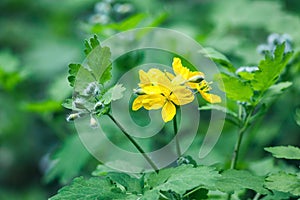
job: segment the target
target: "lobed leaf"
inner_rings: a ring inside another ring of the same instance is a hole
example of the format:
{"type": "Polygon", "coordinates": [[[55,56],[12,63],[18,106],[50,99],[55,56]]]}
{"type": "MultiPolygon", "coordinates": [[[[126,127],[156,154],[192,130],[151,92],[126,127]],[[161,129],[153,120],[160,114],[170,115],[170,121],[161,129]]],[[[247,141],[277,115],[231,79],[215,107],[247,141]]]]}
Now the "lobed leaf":
{"type": "Polygon", "coordinates": [[[230,169],[225,171],[221,174],[222,176],[217,183],[217,188],[221,191],[228,193],[232,193],[235,191],[243,189],[250,189],[255,191],[261,194],[266,194],[270,193],[263,187],[264,185],[264,177],[256,176],[253,175],[247,171],[230,169]]]}
{"type": "Polygon", "coordinates": [[[245,82],[243,82],[239,79],[237,77],[231,76],[227,74],[223,73],[220,73],[218,77],[219,87],[221,90],[225,92],[227,97],[230,99],[237,101],[247,102],[251,102],[251,98],[253,95],[253,91],[249,83],[245,82]]]}
{"type": "Polygon", "coordinates": [[[264,60],[260,61],[259,65],[258,66],[259,70],[254,72],[254,78],[251,82],[251,84],[254,90],[259,91],[265,91],[277,81],[281,73],[287,64],[290,59],[292,55],[292,52],[284,53],[285,47],[285,43],[281,43],[283,44],[278,45],[275,50],[274,55],[272,55],[270,51],[267,53],[264,60]]]}
{"type": "Polygon", "coordinates": [[[182,195],[187,191],[200,186],[207,189],[214,189],[216,181],[220,176],[218,172],[215,168],[204,166],[200,166],[195,168],[191,165],[182,165],[175,168],[170,168],[161,170],[159,174],[152,174],[149,176],[147,181],[152,190],[163,191],[168,191],[170,190],[182,195]]]}
{"type": "Polygon", "coordinates": [[[291,146],[289,145],[290,146],[285,146],[269,147],[263,148],[267,151],[271,153],[274,157],[279,158],[291,159],[300,160],[300,148],[298,147],[291,146]]]}
{"type": "Polygon", "coordinates": [[[50,168],[45,177],[46,182],[49,182],[55,179],[55,178],[59,178],[60,182],[64,184],[68,182],[77,175],[78,175],[81,169],[86,163],[90,157],[90,155],[82,144],[78,136],[77,135],[73,135],[69,137],[68,137],[61,148],[57,151],[55,153],[52,158],[54,162],[53,166],[50,168]],[[76,155],[76,159],[75,157],[70,157],[70,155],[76,155]]]}
{"type": "Polygon", "coordinates": [[[300,174],[291,174],[283,172],[278,172],[280,173],[270,175],[266,178],[265,185],[268,189],[282,192],[286,192],[291,193],[291,194],[296,196],[300,196],[300,174]]]}
{"type": "Polygon", "coordinates": [[[131,194],[128,198],[126,198],[127,195],[116,188],[109,180],[100,178],[93,178],[87,179],[87,180],[82,177],[77,177],[79,178],[75,178],[71,184],[60,189],[57,194],[49,199],[50,200],[75,200],[73,199],[80,200],[93,200],[97,199],[102,200],[121,199],[136,199],[137,197],[133,198],[131,194]]]}

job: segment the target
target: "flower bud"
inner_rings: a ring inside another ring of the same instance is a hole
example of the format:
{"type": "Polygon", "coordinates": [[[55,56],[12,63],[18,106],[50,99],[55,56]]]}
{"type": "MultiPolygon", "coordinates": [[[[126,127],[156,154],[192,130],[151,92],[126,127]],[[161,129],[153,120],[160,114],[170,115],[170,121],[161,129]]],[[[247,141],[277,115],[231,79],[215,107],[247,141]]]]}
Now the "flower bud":
{"type": "Polygon", "coordinates": [[[143,95],[146,93],[140,88],[136,89],[134,89],[133,92],[138,95],[143,95]]]}
{"type": "Polygon", "coordinates": [[[90,116],[90,126],[95,129],[99,127],[98,121],[92,116],[90,116]]]}
{"type": "Polygon", "coordinates": [[[100,101],[98,101],[94,106],[94,110],[96,110],[100,109],[104,107],[104,104],[100,101]]]}
{"type": "Polygon", "coordinates": [[[68,122],[73,121],[76,119],[78,119],[80,117],[80,113],[73,113],[69,115],[66,119],[68,122]]]}
{"type": "Polygon", "coordinates": [[[199,83],[203,81],[204,80],[204,76],[200,75],[195,75],[197,76],[194,76],[189,79],[188,78],[188,82],[197,83],[199,83]]]}

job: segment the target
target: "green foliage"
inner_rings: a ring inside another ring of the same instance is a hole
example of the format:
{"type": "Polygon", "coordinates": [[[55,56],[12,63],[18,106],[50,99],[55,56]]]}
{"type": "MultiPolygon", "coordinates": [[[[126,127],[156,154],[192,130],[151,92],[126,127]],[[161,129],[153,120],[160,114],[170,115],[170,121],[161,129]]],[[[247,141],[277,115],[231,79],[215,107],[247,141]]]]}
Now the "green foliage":
{"type": "Polygon", "coordinates": [[[284,53],[285,46],[285,42],[276,47],[274,54],[271,54],[270,52],[266,54],[265,59],[261,61],[260,62],[258,66],[259,70],[255,72],[254,73],[254,78],[251,82],[251,84],[254,90],[259,91],[265,91],[277,81],[282,71],[286,66],[288,62],[292,55],[292,52],[284,53]]]}
{"type": "Polygon", "coordinates": [[[237,101],[247,102],[251,102],[251,98],[253,95],[253,91],[249,83],[245,82],[244,82],[236,77],[234,77],[224,73],[223,73],[217,78],[221,79],[222,82],[219,82],[220,89],[225,92],[226,92],[226,96],[231,99],[237,101]]]}
{"type": "Polygon", "coordinates": [[[148,183],[152,191],[168,191],[170,190],[182,195],[187,191],[192,189],[198,187],[209,189],[214,189],[216,180],[220,177],[217,171],[213,168],[205,166],[199,166],[195,168],[190,165],[182,165],[176,168],[172,168],[161,170],[159,174],[151,174],[148,179],[148,183]]]}
{"type": "Polygon", "coordinates": [[[68,74],[69,72],[68,80],[70,84],[71,87],[74,87],[75,79],[76,76],[79,70],[82,66],[79,64],[69,64],[69,69],[68,74]]]}
{"type": "Polygon", "coordinates": [[[82,144],[78,136],[77,135],[73,135],[73,136],[67,138],[67,139],[59,150],[56,151],[54,155],[52,155],[52,159],[53,164],[50,169],[49,168],[47,174],[45,177],[45,181],[48,182],[52,181],[57,178],[59,178],[59,181],[64,184],[68,183],[71,179],[78,175],[80,171],[90,157],[89,153],[82,144]],[[76,159],[70,159],[70,155],[76,155],[76,159]]]}
{"type": "Polygon", "coordinates": [[[297,147],[292,146],[288,145],[290,146],[283,146],[271,147],[263,148],[267,151],[271,153],[272,153],[273,156],[277,158],[292,159],[300,160],[300,149],[297,147]]]}
{"type": "Polygon", "coordinates": [[[50,198],[50,200],[67,200],[76,199],[93,200],[97,199],[101,200],[122,199],[132,199],[130,198],[126,198],[126,194],[122,193],[120,189],[119,189],[107,179],[97,178],[91,178],[87,180],[82,177],[79,177],[74,179],[73,183],[69,186],[67,186],[59,190],[58,194],[50,198]]]}
{"type": "Polygon", "coordinates": [[[227,170],[222,173],[222,177],[217,183],[217,188],[223,192],[232,193],[239,190],[246,189],[250,189],[255,191],[261,194],[266,194],[270,193],[263,187],[264,183],[264,177],[255,176],[247,171],[238,170],[234,170],[230,169],[232,170],[227,170]]]}
{"type": "Polygon", "coordinates": [[[234,72],[235,70],[234,66],[232,64],[226,56],[214,49],[210,47],[206,47],[208,48],[204,48],[200,53],[204,55],[204,56],[209,58],[213,61],[219,64],[224,67],[226,67],[229,71],[234,72]]]}
{"type": "Polygon", "coordinates": [[[300,196],[300,175],[298,174],[290,174],[283,172],[278,172],[280,173],[272,174],[266,178],[265,186],[269,189],[272,190],[289,193],[296,196],[300,196]]]}
{"type": "Polygon", "coordinates": [[[115,101],[122,98],[123,96],[123,92],[127,89],[123,87],[122,84],[116,84],[115,86],[111,88],[103,95],[101,100],[102,100],[104,104],[109,104],[111,101],[115,101]]]}

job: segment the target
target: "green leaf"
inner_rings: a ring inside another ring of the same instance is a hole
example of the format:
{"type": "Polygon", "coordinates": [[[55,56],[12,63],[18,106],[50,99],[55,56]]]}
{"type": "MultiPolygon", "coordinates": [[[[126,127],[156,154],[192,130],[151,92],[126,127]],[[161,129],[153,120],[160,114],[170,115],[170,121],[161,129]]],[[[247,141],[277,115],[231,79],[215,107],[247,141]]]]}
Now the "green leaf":
{"type": "Polygon", "coordinates": [[[54,165],[50,168],[45,177],[45,182],[49,182],[55,179],[55,178],[59,178],[60,182],[64,184],[68,182],[73,178],[78,175],[81,169],[87,162],[90,157],[90,155],[82,144],[78,136],[76,135],[72,135],[66,140],[61,148],[57,151],[55,153],[53,156],[54,165]],[[76,158],[71,156],[69,155],[76,155],[76,158]]]}
{"type": "Polygon", "coordinates": [[[69,64],[69,71],[68,71],[69,73],[68,80],[70,84],[70,86],[74,87],[74,83],[75,83],[76,76],[81,66],[81,64],[69,64]]]}
{"type": "Polygon", "coordinates": [[[234,67],[226,56],[214,49],[209,47],[203,49],[199,52],[202,54],[206,57],[210,58],[213,61],[220,64],[221,65],[225,67],[231,72],[235,72],[236,69],[234,67]]]}
{"type": "Polygon", "coordinates": [[[142,193],[143,183],[143,177],[139,179],[137,178],[131,177],[130,175],[123,173],[114,172],[110,172],[105,176],[109,177],[112,181],[121,185],[125,188],[127,192],[136,194],[140,194],[142,193]]]}
{"type": "Polygon", "coordinates": [[[285,46],[285,42],[276,47],[276,49],[273,56],[270,52],[266,54],[265,59],[261,61],[260,62],[258,66],[259,70],[254,72],[254,78],[251,83],[251,84],[254,89],[255,90],[260,91],[264,91],[268,89],[271,86],[278,80],[279,76],[287,64],[290,59],[292,55],[292,52],[284,53],[285,46]]]}
{"type": "Polygon", "coordinates": [[[123,92],[127,89],[123,87],[122,84],[116,84],[115,86],[111,88],[106,92],[105,93],[102,98],[102,99],[104,103],[104,104],[108,104],[112,101],[115,101],[122,98],[123,96],[123,92]]]}
{"type": "Polygon", "coordinates": [[[31,102],[23,103],[21,108],[27,111],[39,113],[50,112],[54,112],[62,110],[62,107],[60,102],[49,100],[45,100],[47,101],[35,102],[31,102]]]}
{"type": "Polygon", "coordinates": [[[237,101],[247,102],[251,102],[251,98],[253,95],[253,91],[249,83],[245,82],[243,82],[239,79],[237,78],[224,73],[222,73],[217,77],[218,79],[219,88],[226,93],[226,96],[230,99],[237,101]]]}
{"type": "Polygon", "coordinates": [[[290,146],[283,146],[271,147],[263,148],[267,151],[271,153],[274,157],[278,158],[293,159],[300,160],[300,148],[292,146],[288,145],[290,146]]]}
{"type": "Polygon", "coordinates": [[[205,166],[200,166],[195,168],[191,165],[182,165],[175,168],[170,168],[161,170],[158,174],[152,174],[148,177],[147,182],[149,186],[153,188],[152,190],[164,191],[168,191],[170,190],[182,195],[187,191],[199,186],[208,189],[214,189],[216,181],[220,176],[218,172],[214,168],[205,166]]]}
{"type": "Polygon", "coordinates": [[[59,190],[57,194],[49,199],[50,200],[75,200],[73,199],[80,200],[93,200],[97,199],[101,200],[122,199],[127,199],[125,194],[120,191],[112,184],[111,184],[109,180],[100,178],[91,178],[87,180],[82,177],[79,177],[74,179],[72,183],[68,186],[66,186],[59,190]]]}
{"type": "Polygon", "coordinates": [[[89,42],[88,40],[85,40],[85,48],[84,53],[87,55],[95,48],[100,45],[100,43],[96,35],[95,34],[93,38],[90,38],[89,42]]]}
{"type": "Polygon", "coordinates": [[[263,96],[260,102],[261,103],[267,103],[267,104],[271,102],[272,102],[273,99],[277,97],[277,96],[282,94],[285,90],[291,86],[293,84],[290,82],[280,82],[280,83],[273,85],[269,88],[263,96]]]}
{"type": "Polygon", "coordinates": [[[238,72],[238,75],[242,78],[246,80],[253,80],[254,78],[254,73],[253,72],[241,71],[242,72],[238,72]]]}
{"type": "Polygon", "coordinates": [[[255,191],[261,194],[266,194],[270,193],[263,187],[264,183],[264,177],[256,176],[253,175],[247,171],[238,170],[234,170],[230,169],[225,171],[220,175],[222,175],[221,179],[217,182],[217,187],[220,191],[228,193],[232,193],[235,191],[245,189],[250,189],[255,191]]]}
{"type": "Polygon", "coordinates": [[[271,175],[266,178],[265,185],[268,189],[283,192],[288,192],[294,195],[299,196],[300,194],[300,178],[298,173],[298,175],[294,174],[290,174],[283,172],[279,172],[281,173],[273,174],[271,175]]]}
{"type": "Polygon", "coordinates": [[[238,125],[240,124],[240,120],[238,119],[238,115],[236,113],[229,109],[220,105],[212,104],[207,104],[207,105],[199,107],[199,110],[217,110],[225,113],[226,115],[226,119],[234,124],[238,125]]]}

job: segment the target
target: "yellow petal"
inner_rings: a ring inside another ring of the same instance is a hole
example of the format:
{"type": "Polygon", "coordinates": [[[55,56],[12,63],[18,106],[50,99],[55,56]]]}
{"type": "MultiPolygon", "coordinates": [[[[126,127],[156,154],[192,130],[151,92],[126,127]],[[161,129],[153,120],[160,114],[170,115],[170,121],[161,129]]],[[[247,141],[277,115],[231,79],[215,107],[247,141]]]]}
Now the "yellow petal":
{"type": "Polygon", "coordinates": [[[142,70],[139,70],[139,72],[140,84],[149,84],[150,82],[150,80],[146,72],[142,70]]]}
{"type": "Polygon", "coordinates": [[[221,98],[217,95],[208,93],[201,91],[200,92],[200,93],[204,99],[210,103],[219,103],[221,102],[221,98]]]}
{"type": "Polygon", "coordinates": [[[179,86],[175,88],[172,93],[169,97],[169,99],[177,105],[184,105],[189,103],[193,101],[194,100],[194,96],[191,90],[190,90],[183,86],[179,86]]]}
{"type": "Polygon", "coordinates": [[[132,110],[135,111],[139,109],[143,106],[142,102],[143,98],[144,95],[140,95],[142,96],[138,96],[133,102],[132,106],[132,110]]]}
{"type": "Polygon", "coordinates": [[[163,107],[161,112],[162,114],[163,121],[166,122],[171,121],[174,117],[176,113],[176,108],[174,104],[172,102],[168,101],[167,101],[163,107]]]}
{"type": "Polygon", "coordinates": [[[181,75],[183,79],[187,80],[189,76],[190,70],[182,65],[181,61],[180,59],[175,57],[173,60],[172,66],[173,68],[174,73],[177,75],[181,75]]]}
{"type": "Polygon", "coordinates": [[[159,94],[154,94],[152,95],[145,95],[145,96],[142,101],[142,106],[143,104],[144,108],[148,110],[159,109],[165,104],[166,98],[163,96],[159,94]]]}

